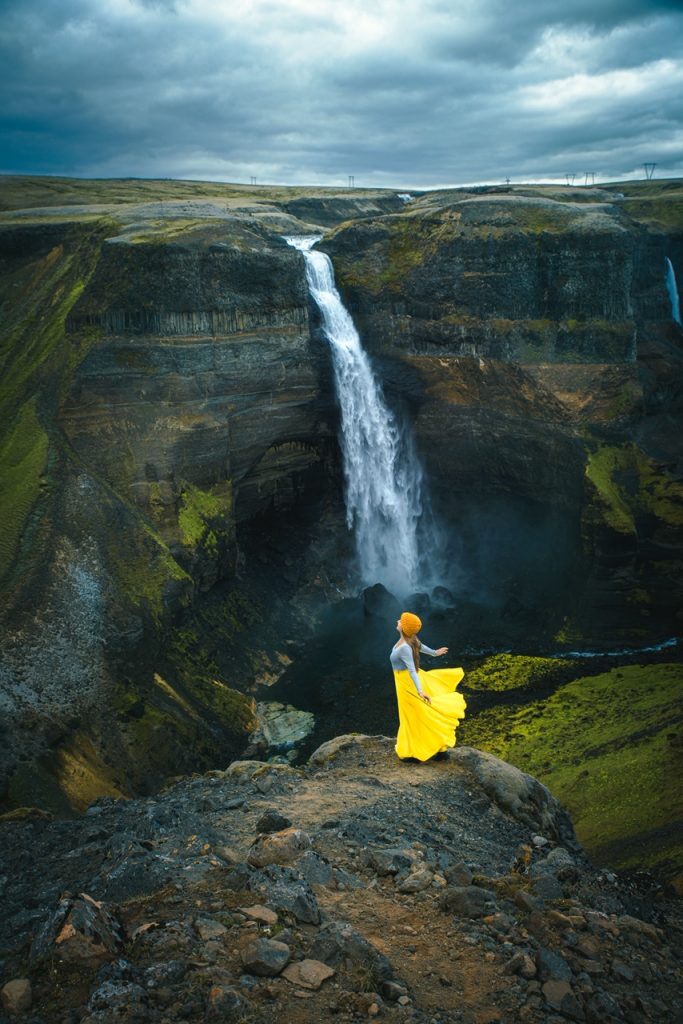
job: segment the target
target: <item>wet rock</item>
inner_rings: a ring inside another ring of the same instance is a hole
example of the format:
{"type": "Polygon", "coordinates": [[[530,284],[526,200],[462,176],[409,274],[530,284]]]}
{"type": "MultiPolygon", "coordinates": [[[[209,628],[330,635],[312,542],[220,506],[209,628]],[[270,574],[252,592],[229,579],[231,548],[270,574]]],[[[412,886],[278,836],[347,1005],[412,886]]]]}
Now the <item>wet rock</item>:
{"type": "Polygon", "coordinates": [[[310,957],[335,967],[346,961],[363,965],[370,970],[377,984],[395,979],[396,973],[389,959],[383,954],[369,941],[347,923],[332,921],[322,927],[311,945],[310,957]]]}
{"type": "Polygon", "coordinates": [[[36,963],[55,955],[60,959],[78,962],[83,959],[113,957],[123,948],[124,942],[121,926],[111,913],[100,903],[92,899],[89,895],[83,893],[76,899],[68,897],[61,900],[56,911],[37,935],[31,947],[31,962],[36,963]]]}
{"type": "Polygon", "coordinates": [[[257,832],[264,833],[268,833],[279,832],[292,826],[291,820],[281,813],[274,809],[270,809],[261,815],[256,824],[257,832]]]}
{"type": "Polygon", "coordinates": [[[242,964],[247,972],[260,976],[278,976],[290,960],[290,950],[288,946],[280,941],[259,937],[251,943],[242,953],[242,964]]]}
{"type": "Polygon", "coordinates": [[[535,896],[522,889],[515,891],[514,900],[515,905],[525,913],[530,913],[537,912],[543,909],[543,900],[535,896]]]}
{"type": "Polygon", "coordinates": [[[32,989],[30,979],[13,979],[6,983],[2,988],[0,995],[3,1009],[11,1016],[17,1015],[25,1012],[31,1007],[32,1001],[32,989]]]}
{"type": "Polygon", "coordinates": [[[459,917],[476,918],[484,916],[495,904],[495,898],[491,892],[475,886],[447,887],[440,896],[440,906],[443,911],[457,914],[459,917]]]}
{"type": "Polygon", "coordinates": [[[307,833],[297,828],[287,828],[281,831],[261,836],[253,843],[248,855],[248,863],[257,867],[262,867],[272,864],[289,864],[293,862],[305,851],[311,848],[311,840],[307,833]]]}
{"type": "Polygon", "coordinates": [[[383,996],[391,1002],[397,1002],[400,998],[409,995],[406,986],[394,980],[382,982],[381,991],[383,996]]]}
{"type": "Polygon", "coordinates": [[[401,606],[397,598],[382,585],[378,583],[363,590],[362,595],[363,610],[365,615],[387,621],[398,618],[401,613],[401,606]]]}
{"type": "Polygon", "coordinates": [[[311,959],[305,959],[298,962],[289,964],[282,972],[282,976],[291,983],[306,989],[318,990],[324,981],[336,974],[335,969],[320,961],[311,959]]]}

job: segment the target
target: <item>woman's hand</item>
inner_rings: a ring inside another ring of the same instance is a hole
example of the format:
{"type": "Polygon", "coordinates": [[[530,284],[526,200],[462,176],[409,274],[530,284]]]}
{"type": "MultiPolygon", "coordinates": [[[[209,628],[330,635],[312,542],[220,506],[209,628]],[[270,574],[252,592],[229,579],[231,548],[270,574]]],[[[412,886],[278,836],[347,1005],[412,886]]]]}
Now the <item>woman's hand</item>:
{"type": "Polygon", "coordinates": [[[426,705],[431,705],[431,699],[426,693],[422,692],[420,695],[420,697],[426,705]]]}
{"type": "Polygon", "coordinates": [[[435,652],[437,656],[441,656],[447,653],[448,652],[448,648],[446,647],[442,647],[438,649],[435,652]]]}

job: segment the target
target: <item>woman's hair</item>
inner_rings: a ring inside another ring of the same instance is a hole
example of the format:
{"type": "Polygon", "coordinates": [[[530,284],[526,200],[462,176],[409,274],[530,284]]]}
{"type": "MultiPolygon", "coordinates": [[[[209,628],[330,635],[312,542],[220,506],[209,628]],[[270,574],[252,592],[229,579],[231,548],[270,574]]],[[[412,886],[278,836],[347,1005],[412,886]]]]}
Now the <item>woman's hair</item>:
{"type": "Polygon", "coordinates": [[[416,634],[405,638],[407,642],[410,646],[412,651],[415,668],[418,672],[420,667],[420,643],[416,634]]]}

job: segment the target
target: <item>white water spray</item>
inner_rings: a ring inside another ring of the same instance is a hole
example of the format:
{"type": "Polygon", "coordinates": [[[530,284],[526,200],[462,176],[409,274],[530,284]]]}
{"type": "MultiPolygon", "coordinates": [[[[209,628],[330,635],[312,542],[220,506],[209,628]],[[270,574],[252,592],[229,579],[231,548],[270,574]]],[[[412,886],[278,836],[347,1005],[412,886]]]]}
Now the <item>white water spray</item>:
{"type": "Polygon", "coordinates": [[[665,256],[666,270],[666,283],[671,303],[672,315],[672,319],[681,326],[681,321],[679,296],[674,268],[669,258],[665,256]]]}
{"type": "Polygon", "coordinates": [[[316,237],[287,237],[286,241],[304,254],[309,290],[322,315],[323,329],[331,348],[337,394],[341,412],[341,442],[346,490],[347,525],[354,530],[361,578],[365,586],[380,582],[396,595],[404,595],[426,584],[420,569],[421,555],[436,564],[436,538],[423,508],[422,472],[411,437],[401,429],[386,403],[352,320],[344,306],[335,285],[333,268],[328,255],[311,249],[320,238],[316,237]]]}

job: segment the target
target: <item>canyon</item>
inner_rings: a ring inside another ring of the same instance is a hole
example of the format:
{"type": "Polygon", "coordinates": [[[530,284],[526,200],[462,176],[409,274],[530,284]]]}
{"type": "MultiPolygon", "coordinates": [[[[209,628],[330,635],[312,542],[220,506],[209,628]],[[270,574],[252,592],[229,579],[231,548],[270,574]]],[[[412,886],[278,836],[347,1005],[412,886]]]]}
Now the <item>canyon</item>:
{"type": "MultiPolygon", "coordinates": [[[[97,797],[155,792],[168,776],[224,765],[247,749],[264,692],[286,699],[302,682],[287,683],[298,665],[316,650],[331,618],[352,622],[372,675],[393,632],[360,601],[345,513],[333,377],[318,312],[308,294],[303,257],[283,237],[317,233],[392,410],[411,423],[437,520],[445,525],[447,565],[439,594],[417,595],[414,602],[453,651],[541,654],[653,646],[681,634],[682,598],[681,328],[672,315],[666,261],[683,277],[683,187],[680,182],[631,182],[598,188],[506,187],[430,192],[406,200],[389,191],[257,188],[198,183],[4,178],[0,188],[0,290],[2,337],[0,468],[4,525],[0,547],[3,641],[0,665],[0,790],[5,808],[35,806],[65,814],[83,810],[97,797]]],[[[672,772],[680,761],[680,732],[672,722],[672,772]]],[[[325,668],[325,652],[319,652],[311,677],[325,668]]]]}

